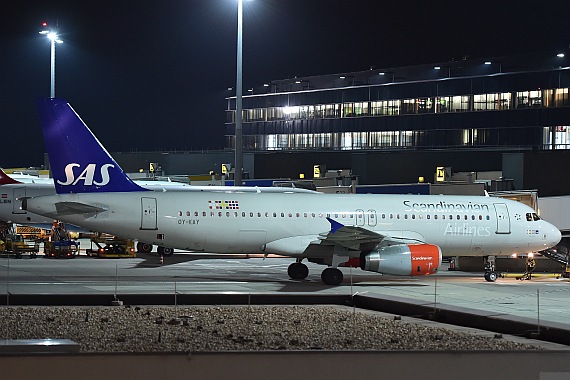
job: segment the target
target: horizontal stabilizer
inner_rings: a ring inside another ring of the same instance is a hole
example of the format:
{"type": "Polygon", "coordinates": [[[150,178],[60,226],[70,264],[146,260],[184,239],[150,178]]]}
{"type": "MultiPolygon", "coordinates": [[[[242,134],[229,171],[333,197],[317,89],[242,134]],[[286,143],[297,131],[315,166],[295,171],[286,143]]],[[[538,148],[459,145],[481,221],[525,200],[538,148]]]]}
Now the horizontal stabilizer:
{"type": "Polygon", "coordinates": [[[107,211],[106,209],[78,202],[56,202],[55,205],[58,215],[68,215],[89,214],[98,213],[102,212],[107,211]]]}

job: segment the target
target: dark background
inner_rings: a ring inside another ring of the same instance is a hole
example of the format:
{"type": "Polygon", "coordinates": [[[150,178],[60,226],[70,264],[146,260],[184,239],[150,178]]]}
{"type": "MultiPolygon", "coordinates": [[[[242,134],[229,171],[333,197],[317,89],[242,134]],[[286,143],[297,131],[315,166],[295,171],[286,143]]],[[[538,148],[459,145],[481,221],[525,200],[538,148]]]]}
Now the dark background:
{"type": "MultiPolygon", "coordinates": [[[[41,165],[44,149],[34,105],[35,98],[49,96],[50,78],[50,44],[47,38],[38,34],[42,20],[57,28],[64,43],[56,46],[56,96],[67,98],[109,151],[137,151],[219,149],[224,147],[225,97],[234,94],[236,67],[237,0],[99,1],[16,1],[2,8],[0,58],[0,167],[41,165]]],[[[568,25],[570,2],[564,0],[528,1],[406,1],[392,2],[372,0],[244,0],[244,89],[277,79],[399,66],[481,57],[485,58],[569,48],[568,25]]]]}

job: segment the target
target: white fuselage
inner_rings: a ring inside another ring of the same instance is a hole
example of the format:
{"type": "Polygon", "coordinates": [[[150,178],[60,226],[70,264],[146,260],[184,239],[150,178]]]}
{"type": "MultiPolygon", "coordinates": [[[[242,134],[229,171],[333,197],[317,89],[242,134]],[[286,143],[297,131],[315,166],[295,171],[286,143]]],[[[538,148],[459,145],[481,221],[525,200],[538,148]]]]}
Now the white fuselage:
{"type": "MultiPolygon", "coordinates": [[[[16,175],[15,178],[22,183],[17,183],[0,185],[0,221],[17,224],[26,225],[42,225],[51,226],[53,218],[41,215],[22,209],[22,199],[56,194],[55,186],[52,178],[43,178],[25,175],[16,175]]],[[[206,191],[217,191],[232,192],[236,191],[253,192],[262,191],[254,187],[240,188],[217,186],[194,186],[182,183],[161,181],[142,180],[135,182],[146,189],[159,192],[166,191],[189,191],[193,192],[206,191]]],[[[276,188],[263,188],[263,192],[284,192],[288,189],[275,187],[276,188]]],[[[300,189],[295,189],[296,192],[308,192],[308,191],[300,189]]]]}
{"type": "Polygon", "coordinates": [[[444,255],[508,255],[542,250],[556,245],[560,239],[560,232],[548,222],[538,219],[531,208],[518,202],[492,197],[468,196],[450,196],[325,194],[304,192],[257,193],[249,192],[235,192],[229,193],[213,191],[185,192],[176,191],[150,192],[69,194],[35,198],[26,202],[29,211],[87,228],[173,248],[222,253],[262,252],[301,256],[309,244],[318,244],[319,240],[332,229],[327,217],[347,226],[358,226],[385,236],[387,241],[394,243],[427,243],[439,246],[444,255]],[[80,214],[58,213],[55,204],[92,205],[103,211],[80,214]]]}

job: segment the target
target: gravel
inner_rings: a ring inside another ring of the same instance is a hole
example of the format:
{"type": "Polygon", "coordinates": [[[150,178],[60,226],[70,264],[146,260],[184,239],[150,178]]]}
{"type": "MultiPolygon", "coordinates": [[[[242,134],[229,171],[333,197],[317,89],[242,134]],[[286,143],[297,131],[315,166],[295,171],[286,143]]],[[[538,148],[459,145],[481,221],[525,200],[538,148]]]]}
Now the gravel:
{"type": "Polygon", "coordinates": [[[0,339],[69,339],[79,343],[82,352],[205,352],[228,351],[305,350],[537,350],[538,346],[515,342],[490,335],[473,334],[426,326],[392,318],[381,317],[373,314],[332,307],[321,306],[301,307],[297,306],[165,307],[0,307],[0,339]]]}

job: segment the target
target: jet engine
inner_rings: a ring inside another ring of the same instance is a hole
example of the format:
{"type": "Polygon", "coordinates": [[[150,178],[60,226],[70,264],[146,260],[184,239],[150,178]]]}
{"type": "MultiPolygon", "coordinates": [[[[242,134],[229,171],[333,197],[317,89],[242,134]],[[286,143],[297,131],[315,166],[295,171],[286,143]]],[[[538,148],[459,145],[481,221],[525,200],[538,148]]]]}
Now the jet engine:
{"type": "Polygon", "coordinates": [[[439,246],[428,244],[401,244],[388,246],[365,253],[361,254],[360,266],[362,270],[392,275],[417,276],[436,273],[440,266],[442,261],[442,254],[439,246]]]}

